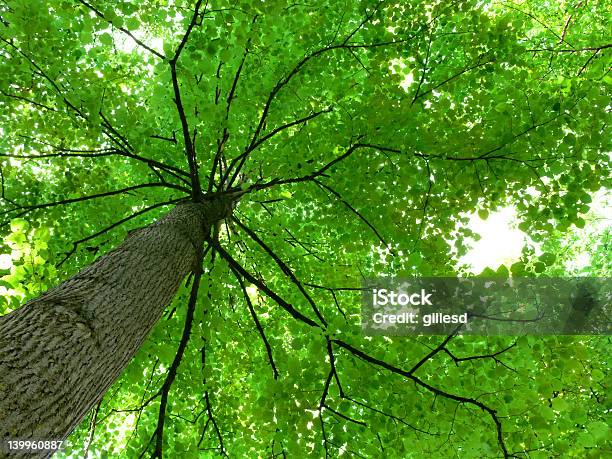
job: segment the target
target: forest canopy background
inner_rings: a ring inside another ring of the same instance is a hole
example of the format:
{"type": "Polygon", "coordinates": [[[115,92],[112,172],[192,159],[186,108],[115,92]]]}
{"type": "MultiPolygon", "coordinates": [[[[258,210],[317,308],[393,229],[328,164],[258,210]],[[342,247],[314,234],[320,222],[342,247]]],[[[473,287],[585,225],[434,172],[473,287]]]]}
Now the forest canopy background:
{"type": "Polygon", "coordinates": [[[458,276],[457,262],[475,236],[467,224],[472,213],[484,218],[500,207],[512,206],[530,240],[517,262],[488,268],[483,276],[610,275],[609,227],[589,232],[592,196],[610,189],[610,15],[603,1],[556,2],[220,1],[8,1],[0,3],[0,177],[1,181],[0,314],[12,311],[119,244],[133,230],[149,224],[180,202],[231,192],[240,194],[231,217],[215,227],[194,309],[188,309],[190,285],[183,286],[126,371],[68,440],[64,454],[121,457],[215,457],[599,457],[609,449],[607,384],[609,344],[608,337],[363,337],[360,328],[360,286],[364,276],[458,276]],[[589,252],[591,263],[571,273],[566,264],[580,251],[589,252]],[[167,384],[172,367],[177,375],[167,384]]]}

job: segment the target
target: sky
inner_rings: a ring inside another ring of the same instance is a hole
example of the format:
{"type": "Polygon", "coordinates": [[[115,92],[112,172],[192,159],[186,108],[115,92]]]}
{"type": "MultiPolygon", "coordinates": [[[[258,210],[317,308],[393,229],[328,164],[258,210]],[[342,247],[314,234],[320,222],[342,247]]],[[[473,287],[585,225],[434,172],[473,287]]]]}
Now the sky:
{"type": "Polygon", "coordinates": [[[526,242],[526,234],[515,227],[518,223],[516,212],[512,207],[505,207],[496,212],[491,212],[486,220],[481,219],[477,214],[473,214],[468,225],[469,229],[481,235],[481,239],[472,243],[472,248],[468,253],[459,259],[458,265],[471,265],[470,272],[477,274],[487,267],[495,269],[502,264],[509,266],[520,259],[522,249],[526,242]]]}
{"type": "MultiPolygon", "coordinates": [[[[459,259],[457,265],[471,265],[468,272],[479,275],[486,267],[497,269],[502,263],[508,267],[515,262],[519,261],[523,247],[528,241],[534,248],[537,254],[540,245],[528,239],[527,235],[517,228],[519,222],[516,211],[511,207],[504,207],[495,212],[491,212],[487,219],[483,220],[475,213],[470,217],[469,228],[480,235],[482,239],[471,243],[471,250],[465,255],[459,259]]],[[[592,201],[588,215],[588,226],[583,230],[576,230],[586,237],[588,232],[601,232],[612,224],[612,191],[603,189],[592,195],[592,201]]],[[[565,266],[568,272],[588,266],[591,260],[588,253],[584,252],[579,254],[565,266]]]]}

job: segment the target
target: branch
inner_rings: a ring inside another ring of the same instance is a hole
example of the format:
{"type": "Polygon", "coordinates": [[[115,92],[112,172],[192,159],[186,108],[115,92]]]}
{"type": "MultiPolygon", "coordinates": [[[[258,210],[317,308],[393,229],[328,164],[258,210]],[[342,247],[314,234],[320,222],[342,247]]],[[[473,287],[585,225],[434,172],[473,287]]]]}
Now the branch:
{"type": "Polygon", "coordinates": [[[365,422],[353,419],[348,416],[341,413],[330,407],[329,405],[325,404],[324,407],[325,408],[330,411],[334,414],[343,419],[348,421],[362,426],[367,427],[367,425],[365,422]]]}
{"type": "Polygon", "coordinates": [[[177,144],[176,133],[177,132],[173,131],[173,137],[167,137],[160,135],[150,135],[151,138],[153,138],[166,141],[172,143],[176,145],[177,144]]]}
{"type": "Polygon", "coordinates": [[[595,51],[597,52],[602,50],[607,49],[612,47],[612,43],[602,45],[598,46],[585,47],[576,49],[568,49],[543,48],[535,49],[531,49],[525,50],[528,52],[542,52],[565,53],[576,53],[590,51],[595,51]]]}
{"type": "Polygon", "coordinates": [[[326,459],[331,456],[330,455],[327,444],[329,441],[325,429],[325,425],[323,417],[323,408],[325,407],[325,403],[329,390],[331,380],[333,375],[331,370],[326,379],[323,390],[318,410],[319,414],[319,418],[321,426],[321,431],[323,439],[323,443],[325,451],[325,455],[326,459]]]}
{"type": "Polygon", "coordinates": [[[423,206],[423,212],[421,220],[417,237],[414,245],[413,252],[417,244],[421,237],[423,230],[427,213],[427,209],[433,185],[433,182],[431,176],[431,171],[428,158],[424,158],[426,165],[428,177],[428,188],[426,194],[423,206]]]}
{"type": "Polygon", "coordinates": [[[219,443],[220,454],[227,457],[227,455],[221,433],[215,418],[212,412],[210,400],[208,391],[205,391],[205,395],[206,409],[208,416],[208,420],[202,435],[203,435],[209,422],[211,421],[215,430],[216,435],[218,439],[219,443]]]}
{"type": "Polygon", "coordinates": [[[119,156],[124,156],[115,149],[105,149],[103,150],[88,150],[90,151],[83,150],[83,153],[47,153],[32,155],[22,155],[16,154],[0,153],[0,157],[29,160],[47,159],[59,157],[63,158],[70,157],[77,157],[94,158],[112,156],[114,155],[119,156]]]}
{"type": "Polygon", "coordinates": [[[401,150],[393,148],[373,144],[361,143],[357,143],[348,148],[346,152],[333,160],[321,168],[308,175],[300,177],[284,179],[280,179],[276,178],[264,183],[257,183],[250,186],[245,192],[246,193],[257,191],[285,184],[292,184],[311,181],[318,177],[325,176],[327,171],[336,164],[348,158],[359,148],[370,148],[385,152],[401,153],[401,150]]]}
{"type": "Polygon", "coordinates": [[[183,332],[176,354],[169,370],[161,391],[161,398],[157,426],[155,432],[156,441],[154,454],[150,457],[162,459],[163,453],[163,433],[167,403],[170,389],[176,377],[177,371],[190,338],[199,287],[202,274],[202,259],[203,251],[202,247],[198,247],[197,249],[194,277],[188,304],[183,332]]]}
{"type": "Polygon", "coordinates": [[[592,54],[585,62],[579,70],[576,76],[580,76],[586,69],[590,62],[596,57],[600,50],[599,49],[595,51],[592,54]]]}
{"type": "Polygon", "coordinates": [[[380,1],[376,6],[371,13],[367,14],[364,20],[351,32],[346,36],[342,42],[335,45],[331,44],[317,50],[305,56],[290,70],[288,74],[280,79],[271,90],[264,105],[261,116],[250,143],[245,152],[245,156],[241,158],[237,171],[234,176],[239,172],[248,156],[248,153],[256,143],[260,134],[264,127],[272,104],[278,94],[301,70],[309,61],[328,52],[339,49],[346,49],[350,51],[352,49],[362,48],[366,49],[383,46],[387,46],[404,43],[410,40],[415,36],[422,32],[421,28],[412,36],[401,40],[364,44],[366,43],[348,44],[351,39],[366,23],[372,19],[384,1],[380,1]]]}
{"type": "Polygon", "coordinates": [[[226,173],[224,179],[228,177],[235,164],[239,162],[238,166],[235,170],[227,187],[231,187],[241,170],[248,156],[262,144],[280,132],[289,128],[300,124],[304,124],[324,113],[328,113],[334,110],[331,106],[321,111],[314,112],[307,116],[282,125],[276,128],[255,142],[248,146],[244,152],[231,161],[226,173]]]}
{"type": "MultiPolygon", "coordinates": [[[[1,196],[2,200],[3,200],[15,206],[19,206],[15,202],[7,198],[5,194],[5,182],[4,171],[1,163],[0,165],[0,184],[1,196]]],[[[0,225],[0,227],[4,226],[5,225],[0,225]]]]}
{"type": "Polygon", "coordinates": [[[33,72],[41,76],[50,83],[53,88],[63,100],[67,107],[74,111],[79,117],[87,121],[87,117],[76,107],[68,100],[61,89],[58,85],[37,63],[24,52],[10,41],[4,38],[0,37],[0,41],[4,43],[13,49],[22,56],[35,68],[37,72],[33,72]]]}
{"type": "Polygon", "coordinates": [[[479,355],[464,357],[458,357],[454,355],[451,351],[444,347],[443,350],[455,363],[457,365],[461,362],[481,359],[485,359],[489,358],[502,365],[509,369],[513,370],[500,360],[499,361],[498,356],[508,351],[517,345],[517,342],[516,342],[496,352],[488,354],[479,355]]]}
{"type": "MultiPolygon", "coordinates": [[[[214,158],[207,191],[210,193],[212,191],[217,167],[219,167],[221,176],[220,185],[221,187],[224,182],[224,174],[221,167],[221,160],[225,144],[229,138],[229,134],[227,124],[223,130],[222,138],[217,140],[217,151],[214,158]]],[[[225,121],[228,121],[232,103],[234,99],[235,93],[247,55],[249,51],[249,46],[251,42],[251,37],[249,37],[246,43],[241,61],[237,69],[229,92],[226,101],[226,110],[225,121]]],[[[252,20],[251,31],[258,17],[257,13],[252,20]]],[[[217,77],[220,78],[221,63],[217,70],[217,77]]],[[[220,91],[216,90],[216,101],[220,95],[220,91]]]]}
{"type": "Polygon", "coordinates": [[[427,49],[425,60],[423,62],[423,67],[418,85],[413,99],[411,103],[411,107],[415,103],[419,96],[420,91],[425,79],[425,75],[428,69],[427,67],[429,63],[431,48],[433,40],[432,38],[432,34],[430,33],[427,49]]]}
{"type": "Polygon", "coordinates": [[[19,95],[9,93],[4,91],[5,90],[0,90],[0,94],[2,94],[6,97],[12,98],[14,99],[23,101],[35,106],[49,111],[56,112],[58,111],[54,108],[49,106],[35,101],[19,95]]]}
{"type": "MultiPolygon", "coordinates": [[[[195,147],[195,130],[193,140],[190,136],[190,131],[181,97],[176,66],[179,58],[200,15],[200,10],[203,0],[197,0],[195,7],[194,12],[186,31],[181,40],[175,52],[174,56],[169,62],[174,93],[174,100],[181,123],[185,147],[185,151],[188,161],[192,186],[192,197],[194,201],[200,200],[202,196],[202,191],[199,176],[195,147]]],[[[208,1],[204,8],[206,10],[208,1]]],[[[211,176],[210,180],[214,180],[211,176]]]]}
{"type": "Polygon", "coordinates": [[[418,370],[421,366],[431,359],[437,354],[441,351],[446,350],[445,346],[447,345],[450,340],[454,337],[459,329],[459,326],[454,332],[446,337],[440,344],[424,357],[407,372],[412,374],[418,370]]]}
{"type": "Polygon", "coordinates": [[[377,145],[373,144],[363,143],[357,143],[352,146],[342,155],[333,160],[317,171],[311,176],[315,177],[322,176],[328,170],[336,164],[342,161],[350,156],[353,152],[359,148],[369,148],[377,150],[384,152],[401,153],[401,150],[394,148],[377,145]]]}
{"type": "Polygon", "coordinates": [[[52,207],[90,200],[105,197],[126,193],[142,188],[159,187],[164,187],[176,189],[186,192],[189,191],[178,185],[167,183],[147,183],[145,184],[141,184],[117,190],[69,199],[62,200],[49,203],[39,204],[27,206],[22,206],[1,212],[0,215],[5,215],[11,212],[22,210],[25,211],[18,214],[21,216],[28,212],[33,210],[52,207]]]}
{"type": "Polygon", "coordinates": [[[308,293],[302,284],[287,264],[283,262],[277,254],[262,240],[257,236],[258,235],[235,217],[233,217],[233,221],[254,241],[271,257],[283,272],[296,286],[303,296],[306,298],[315,314],[324,326],[325,328],[327,324],[311,296],[308,293]]]}
{"type": "Polygon", "coordinates": [[[548,120],[538,124],[533,124],[528,128],[515,135],[509,140],[496,147],[481,154],[478,158],[479,159],[490,157],[491,154],[515,142],[519,138],[533,130],[548,124],[558,119],[562,114],[558,114],[548,120]]]}
{"type": "Polygon", "coordinates": [[[222,138],[217,140],[217,150],[214,157],[210,175],[207,189],[207,193],[211,193],[215,184],[214,178],[218,167],[221,178],[220,183],[216,188],[218,190],[221,188],[224,181],[223,178],[223,172],[222,161],[225,162],[224,155],[224,151],[225,145],[229,137],[229,133],[226,126],[223,131],[223,135],[222,138]]]}
{"type": "Polygon", "coordinates": [[[103,121],[101,124],[103,128],[107,129],[116,137],[120,140],[120,142],[112,136],[107,132],[106,133],[112,141],[116,143],[118,147],[121,151],[125,151],[134,152],[134,148],[130,144],[126,137],[120,134],[113,126],[110,122],[105,116],[101,108],[99,114],[103,121]]]}
{"type": "Polygon", "coordinates": [[[345,393],[341,384],[337,370],[336,365],[336,361],[331,340],[326,334],[326,349],[328,356],[332,374],[336,382],[339,392],[340,398],[345,398],[345,393]]]}
{"type": "Polygon", "coordinates": [[[187,159],[188,161],[192,186],[192,197],[195,202],[202,197],[202,191],[200,183],[196,155],[195,148],[191,138],[190,131],[181,97],[176,67],[177,62],[183,49],[196,22],[199,15],[199,10],[203,0],[198,0],[195,6],[195,10],[187,29],[182,39],[177,48],[174,56],[169,62],[171,70],[171,76],[174,93],[174,100],[181,123],[187,159]]]}
{"type": "MultiPolygon", "coordinates": [[[[251,37],[249,37],[246,43],[244,50],[243,56],[240,63],[235,75],[230,91],[226,100],[226,117],[225,115],[226,122],[229,118],[229,115],[234,97],[235,93],[241,73],[243,67],[247,57],[249,50],[249,46],[251,42],[251,37]]],[[[251,25],[251,33],[258,17],[257,13],[253,18],[251,25]]]]}
{"type": "Polygon", "coordinates": [[[396,421],[400,422],[400,423],[409,427],[415,431],[425,434],[435,436],[440,434],[435,434],[418,428],[410,424],[403,419],[389,413],[380,410],[350,397],[344,397],[344,398],[357,405],[382,415],[391,419],[395,422],[396,421]]]}
{"type": "Polygon", "coordinates": [[[61,266],[76,250],[80,244],[81,244],[97,237],[127,222],[132,219],[144,214],[159,207],[175,204],[184,200],[184,198],[181,198],[155,204],[134,213],[108,226],[97,232],[74,242],[71,250],[65,254],[65,256],[57,265],[57,267],[61,266]]]}
{"type": "Polygon", "coordinates": [[[552,28],[543,22],[534,15],[529,12],[520,9],[516,7],[509,3],[506,3],[503,5],[511,9],[527,16],[534,20],[547,30],[558,39],[560,43],[564,42],[568,45],[573,48],[571,44],[565,40],[565,38],[556,33],[552,28]]]}
{"type": "Polygon", "coordinates": [[[341,340],[337,339],[331,340],[352,354],[357,357],[376,366],[383,368],[391,372],[402,376],[438,396],[461,403],[475,406],[486,412],[492,419],[495,425],[498,443],[505,459],[510,457],[503,438],[503,432],[501,422],[495,410],[474,398],[464,397],[449,393],[432,386],[415,376],[411,373],[394,366],[382,360],[377,359],[341,340]]]}
{"type": "Polygon", "coordinates": [[[96,157],[116,155],[122,156],[142,162],[150,166],[154,166],[169,173],[173,172],[184,177],[189,177],[189,174],[180,168],[166,164],[156,160],[145,157],[135,153],[129,152],[122,148],[85,149],[72,149],[52,144],[36,138],[27,136],[19,136],[47,146],[61,153],[53,154],[44,154],[33,156],[21,156],[5,154],[0,154],[0,156],[30,159],[53,157],[96,157]]]}
{"type": "Polygon", "coordinates": [[[88,457],[89,450],[93,441],[94,436],[97,425],[97,420],[100,409],[103,400],[100,400],[92,411],[91,414],[89,429],[85,445],[84,458],[88,457]]]}
{"type": "Polygon", "coordinates": [[[495,58],[487,61],[481,62],[479,57],[479,61],[475,64],[465,68],[425,91],[415,96],[411,104],[412,105],[416,100],[421,98],[427,95],[436,90],[447,83],[453,80],[470,71],[488,64],[495,62],[495,58]]]}
{"type": "Polygon", "coordinates": [[[241,275],[251,283],[255,285],[269,297],[296,319],[312,327],[320,327],[317,323],[302,314],[291,305],[270,289],[262,282],[257,279],[247,271],[221,246],[217,244],[215,248],[222,258],[241,275]]]}
{"type": "Polygon", "coordinates": [[[393,250],[374,226],[358,211],[349,203],[336,191],[327,185],[316,179],[312,180],[319,186],[333,194],[337,198],[352,212],[360,218],[374,233],[382,244],[388,249],[390,253],[395,254],[393,250]]]}
{"type": "Polygon", "coordinates": [[[244,283],[239,273],[231,265],[230,268],[233,272],[240,285],[243,295],[248,307],[249,311],[257,329],[264,344],[270,365],[273,371],[273,376],[275,380],[278,379],[279,375],[277,368],[273,359],[272,350],[264,331],[262,326],[257,316],[251,301],[246,290],[244,283]]]}
{"type": "Polygon", "coordinates": [[[565,41],[565,37],[567,33],[570,22],[572,18],[572,15],[570,14],[567,19],[563,28],[563,30],[560,39],[559,44],[563,43],[565,41]]]}
{"type": "MultiPolygon", "coordinates": [[[[199,15],[200,15],[199,10],[204,0],[197,0],[191,20],[185,33],[175,52],[175,54],[171,61],[177,62],[183,49],[186,44],[194,26],[195,26],[199,15]]],[[[208,4],[208,0],[204,9],[206,10],[208,4]]]]}

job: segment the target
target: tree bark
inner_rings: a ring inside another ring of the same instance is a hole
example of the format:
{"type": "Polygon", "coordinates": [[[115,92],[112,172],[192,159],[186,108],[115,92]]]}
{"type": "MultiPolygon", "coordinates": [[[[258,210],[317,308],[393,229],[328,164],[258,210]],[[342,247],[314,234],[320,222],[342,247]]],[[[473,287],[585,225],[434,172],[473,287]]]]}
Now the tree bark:
{"type": "Polygon", "coordinates": [[[20,308],[0,318],[0,457],[46,457],[50,452],[29,453],[9,452],[7,440],[63,440],[101,398],[131,360],[175,294],[181,282],[194,267],[197,247],[203,244],[215,222],[225,216],[225,206],[199,203],[180,204],[158,221],[133,233],[118,247],[100,258],[60,285],[25,304],[20,308]]]}

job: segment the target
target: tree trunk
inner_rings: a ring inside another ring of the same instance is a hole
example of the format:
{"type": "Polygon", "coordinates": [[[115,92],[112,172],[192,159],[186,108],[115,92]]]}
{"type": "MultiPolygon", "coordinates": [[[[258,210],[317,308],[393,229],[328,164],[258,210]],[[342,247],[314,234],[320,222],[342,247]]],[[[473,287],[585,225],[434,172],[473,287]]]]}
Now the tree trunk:
{"type": "MultiPolygon", "coordinates": [[[[0,319],[0,457],[25,457],[24,452],[9,452],[7,440],[63,440],[101,398],[131,360],[175,294],[181,282],[194,266],[197,246],[203,244],[214,222],[224,217],[216,205],[191,203],[179,205],[158,221],[131,234],[120,246],[98,259],[65,282],[0,319]]],[[[48,456],[49,452],[40,452],[26,457],[48,456]]]]}

